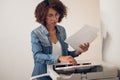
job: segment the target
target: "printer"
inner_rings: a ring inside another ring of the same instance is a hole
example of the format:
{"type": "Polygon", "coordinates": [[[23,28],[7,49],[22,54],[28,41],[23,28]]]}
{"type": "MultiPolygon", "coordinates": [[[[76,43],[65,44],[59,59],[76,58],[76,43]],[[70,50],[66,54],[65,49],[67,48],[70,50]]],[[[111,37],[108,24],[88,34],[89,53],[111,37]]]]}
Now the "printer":
{"type": "Polygon", "coordinates": [[[86,62],[82,61],[78,61],[78,64],[77,65],[73,65],[69,63],[59,63],[51,65],[48,65],[47,68],[47,73],[45,74],[40,75],[32,77],[31,80],[34,80],[40,77],[46,76],[50,76],[52,79],[53,80],[119,80],[118,76],[118,72],[117,68],[113,65],[106,63],[102,62],[98,62],[84,61],[86,62]]]}
{"type": "Polygon", "coordinates": [[[84,61],[86,62],[78,62],[78,64],[73,66],[72,64],[68,63],[60,63],[52,65],[48,65],[48,73],[53,80],[119,80],[118,76],[118,72],[117,68],[113,65],[111,65],[106,63],[100,62],[102,63],[98,62],[100,63],[96,62],[90,62],[84,61]]]}

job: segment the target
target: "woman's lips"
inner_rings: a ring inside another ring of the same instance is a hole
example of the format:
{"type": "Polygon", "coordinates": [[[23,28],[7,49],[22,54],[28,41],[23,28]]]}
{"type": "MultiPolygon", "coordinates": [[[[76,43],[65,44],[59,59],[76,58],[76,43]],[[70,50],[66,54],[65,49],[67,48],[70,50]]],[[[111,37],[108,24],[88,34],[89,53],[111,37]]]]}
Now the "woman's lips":
{"type": "Polygon", "coordinates": [[[55,25],[58,23],[56,22],[51,23],[54,25],[55,25]]]}

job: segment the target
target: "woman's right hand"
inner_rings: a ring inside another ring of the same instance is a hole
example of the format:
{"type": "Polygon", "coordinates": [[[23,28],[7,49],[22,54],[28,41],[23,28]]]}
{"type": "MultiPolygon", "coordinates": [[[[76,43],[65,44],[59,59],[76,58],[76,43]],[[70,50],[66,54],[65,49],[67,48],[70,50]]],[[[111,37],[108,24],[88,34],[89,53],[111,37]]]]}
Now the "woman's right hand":
{"type": "Polygon", "coordinates": [[[59,56],[59,58],[58,58],[60,62],[68,62],[74,64],[72,65],[76,65],[77,63],[77,62],[72,56],[59,56]]]}

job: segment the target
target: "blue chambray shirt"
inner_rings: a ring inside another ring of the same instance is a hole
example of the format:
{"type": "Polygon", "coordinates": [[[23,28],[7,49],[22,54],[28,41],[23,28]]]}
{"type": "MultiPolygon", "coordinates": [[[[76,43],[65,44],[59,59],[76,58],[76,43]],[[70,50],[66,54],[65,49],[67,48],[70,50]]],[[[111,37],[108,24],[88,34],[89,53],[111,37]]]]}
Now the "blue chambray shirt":
{"type": "MultiPolygon", "coordinates": [[[[34,67],[33,71],[32,76],[39,75],[47,72],[47,64],[51,64],[58,63],[58,59],[59,55],[55,54],[52,54],[52,45],[49,32],[48,31],[45,26],[41,25],[35,29],[31,32],[31,37],[32,49],[34,61],[34,67]]],[[[61,45],[62,51],[62,55],[64,56],[71,55],[72,57],[76,57],[77,55],[76,56],[75,51],[68,51],[68,43],[67,45],[64,41],[66,38],[66,33],[65,29],[61,26],[60,25],[56,25],[56,31],[57,37],[61,45]]],[[[52,80],[48,77],[43,77],[38,79],[36,80],[52,80]]]]}

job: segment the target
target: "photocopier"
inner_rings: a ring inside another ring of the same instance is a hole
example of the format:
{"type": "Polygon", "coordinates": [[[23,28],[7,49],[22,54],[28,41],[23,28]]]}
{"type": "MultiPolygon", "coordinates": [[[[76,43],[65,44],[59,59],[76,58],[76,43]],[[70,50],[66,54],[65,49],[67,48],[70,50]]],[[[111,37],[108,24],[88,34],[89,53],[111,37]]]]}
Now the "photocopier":
{"type": "Polygon", "coordinates": [[[40,77],[46,76],[50,76],[52,79],[53,80],[119,80],[118,76],[118,72],[117,67],[116,67],[113,65],[106,63],[102,62],[84,61],[86,62],[82,61],[78,61],[78,64],[77,65],[73,65],[69,63],[59,63],[51,65],[48,65],[47,68],[47,73],[45,74],[40,75],[32,77],[31,80],[34,80],[40,77]]]}

